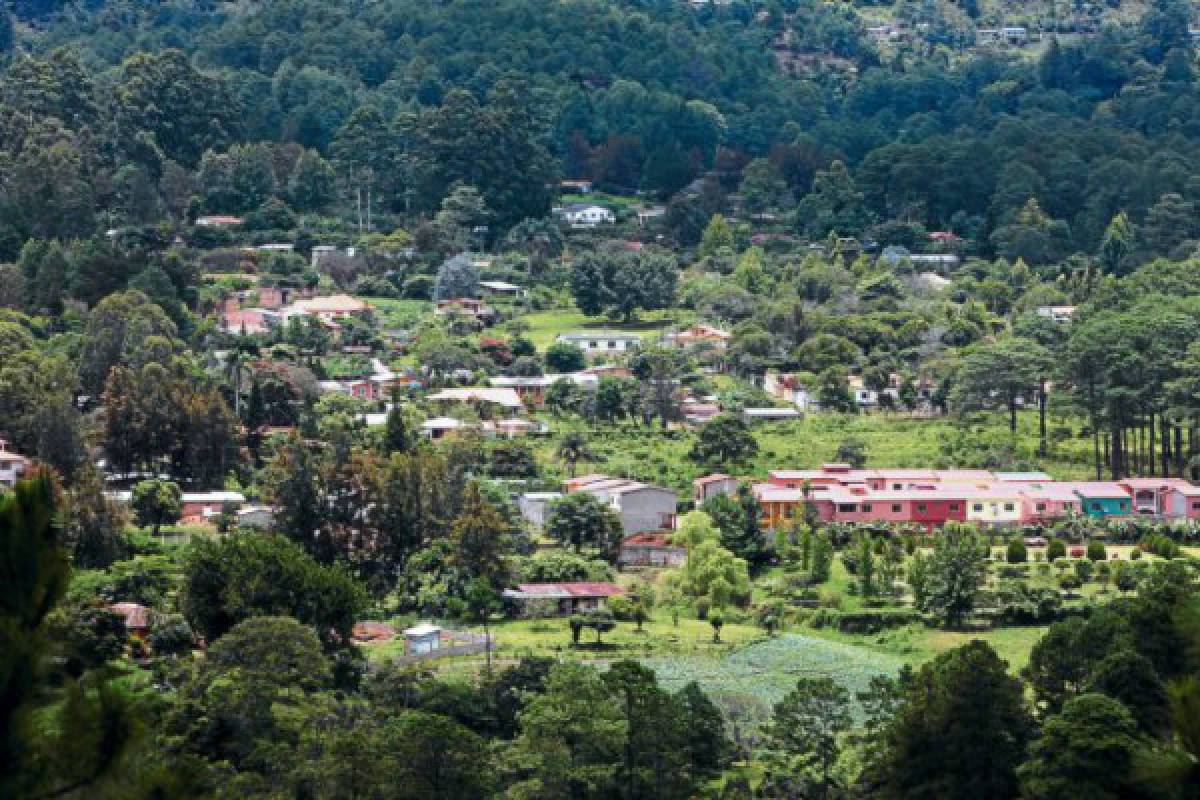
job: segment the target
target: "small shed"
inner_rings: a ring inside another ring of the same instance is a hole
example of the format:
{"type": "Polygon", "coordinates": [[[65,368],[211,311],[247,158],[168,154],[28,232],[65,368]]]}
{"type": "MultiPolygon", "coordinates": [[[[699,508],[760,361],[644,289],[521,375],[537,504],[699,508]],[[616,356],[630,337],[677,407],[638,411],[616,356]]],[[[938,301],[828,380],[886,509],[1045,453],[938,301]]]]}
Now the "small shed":
{"type": "Polygon", "coordinates": [[[407,653],[413,654],[427,654],[440,649],[440,645],[442,629],[435,625],[424,623],[405,629],[403,633],[407,653]]]}

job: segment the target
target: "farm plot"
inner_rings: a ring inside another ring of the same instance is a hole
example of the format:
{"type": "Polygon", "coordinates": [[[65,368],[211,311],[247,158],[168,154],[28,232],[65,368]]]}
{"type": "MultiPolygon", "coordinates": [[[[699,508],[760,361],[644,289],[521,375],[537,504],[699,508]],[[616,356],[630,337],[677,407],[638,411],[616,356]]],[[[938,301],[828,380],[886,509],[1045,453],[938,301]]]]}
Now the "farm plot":
{"type": "Polygon", "coordinates": [[[829,676],[847,689],[852,696],[867,689],[871,677],[882,674],[893,675],[906,663],[905,659],[842,643],[798,634],[785,634],[741,649],[723,658],[708,657],[660,658],[642,659],[645,665],[655,670],[661,684],[667,689],[676,690],[695,680],[721,708],[753,726],[769,716],[771,707],[793,688],[801,676],[829,676]]]}

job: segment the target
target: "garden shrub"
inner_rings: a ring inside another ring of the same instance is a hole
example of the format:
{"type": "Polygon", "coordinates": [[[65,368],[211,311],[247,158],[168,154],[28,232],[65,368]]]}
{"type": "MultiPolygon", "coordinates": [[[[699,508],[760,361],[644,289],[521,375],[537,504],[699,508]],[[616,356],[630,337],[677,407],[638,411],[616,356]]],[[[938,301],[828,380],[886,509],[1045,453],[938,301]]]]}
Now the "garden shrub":
{"type": "Polygon", "coordinates": [[[1006,553],[1006,561],[1011,564],[1025,563],[1028,558],[1028,552],[1025,544],[1021,539],[1015,538],[1008,543],[1006,553]]]}

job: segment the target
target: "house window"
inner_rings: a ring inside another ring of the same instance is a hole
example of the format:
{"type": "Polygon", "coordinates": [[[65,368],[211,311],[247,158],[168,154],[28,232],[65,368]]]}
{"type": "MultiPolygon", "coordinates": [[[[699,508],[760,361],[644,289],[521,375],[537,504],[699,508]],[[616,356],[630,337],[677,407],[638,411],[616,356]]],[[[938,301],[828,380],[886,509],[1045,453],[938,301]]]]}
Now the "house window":
{"type": "Polygon", "coordinates": [[[901,504],[892,504],[891,509],[892,513],[899,513],[903,510],[901,504]]]}
{"type": "Polygon", "coordinates": [[[917,503],[916,509],[918,513],[926,513],[927,509],[927,505],[924,503],[917,503]]]}
{"type": "Polygon", "coordinates": [[[1097,502],[1093,502],[1091,505],[1091,510],[1096,511],[1100,511],[1101,509],[1101,504],[1097,502]]]}
{"type": "Polygon", "coordinates": [[[1064,511],[1071,511],[1075,509],[1073,502],[1064,502],[1063,507],[1064,511]]]}
{"type": "Polygon", "coordinates": [[[949,506],[949,511],[953,512],[957,512],[961,509],[958,503],[950,503],[949,506]]]}
{"type": "Polygon", "coordinates": [[[974,503],[971,509],[975,512],[983,512],[983,503],[974,503]]]}
{"type": "Polygon", "coordinates": [[[591,349],[597,349],[599,344],[595,341],[589,341],[588,344],[588,348],[591,349]]]}
{"type": "Polygon", "coordinates": [[[1127,509],[1127,503],[1124,501],[1120,501],[1119,503],[1119,507],[1122,511],[1127,509]]]}
{"type": "Polygon", "coordinates": [[[1191,509],[1194,510],[1200,510],[1200,502],[1194,501],[1191,504],[1191,509]]]}
{"type": "Polygon", "coordinates": [[[894,483],[893,485],[893,489],[897,491],[901,490],[902,488],[902,484],[898,483],[894,483]]]}
{"type": "Polygon", "coordinates": [[[1004,509],[1006,512],[1010,512],[1014,511],[1015,507],[1014,503],[1004,503],[1004,509]]]}
{"type": "Polygon", "coordinates": [[[1037,503],[1035,506],[1036,511],[1040,512],[1044,512],[1046,509],[1046,503],[1037,503]]]}
{"type": "Polygon", "coordinates": [[[608,348],[611,349],[615,349],[617,346],[617,342],[612,340],[610,340],[607,344],[608,348]]]}
{"type": "Polygon", "coordinates": [[[841,513],[851,513],[855,512],[857,507],[856,504],[838,504],[838,511],[841,513]]]}
{"type": "Polygon", "coordinates": [[[872,512],[872,504],[864,503],[861,508],[862,512],[867,513],[872,512]]]}
{"type": "Polygon", "coordinates": [[[784,516],[787,520],[793,518],[795,509],[791,506],[787,506],[784,510],[784,516]]]}

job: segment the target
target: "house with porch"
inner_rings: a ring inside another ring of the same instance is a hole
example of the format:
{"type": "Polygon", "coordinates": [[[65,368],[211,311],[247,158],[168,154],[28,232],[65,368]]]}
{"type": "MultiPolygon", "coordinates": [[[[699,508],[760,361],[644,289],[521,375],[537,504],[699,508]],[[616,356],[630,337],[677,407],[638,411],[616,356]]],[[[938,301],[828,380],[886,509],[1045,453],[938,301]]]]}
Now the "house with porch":
{"type": "Polygon", "coordinates": [[[1127,491],[1131,498],[1133,512],[1140,515],[1163,516],[1169,515],[1171,507],[1171,490],[1178,488],[1184,490],[1192,488],[1188,481],[1178,478],[1151,478],[1124,478],[1115,482],[1127,491]]]}
{"type": "Polygon", "coordinates": [[[572,344],[583,350],[585,354],[592,355],[609,353],[614,354],[624,353],[638,349],[641,344],[641,336],[632,333],[605,331],[577,331],[561,334],[556,338],[556,342],[572,344]]]}
{"type": "Polygon", "coordinates": [[[625,594],[625,590],[616,584],[605,582],[575,582],[571,583],[530,583],[517,585],[515,589],[506,589],[503,593],[503,598],[515,605],[522,616],[532,616],[544,614],[560,616],[568,616],[576,613],[604,608],[608,598],[625,594]]]}

